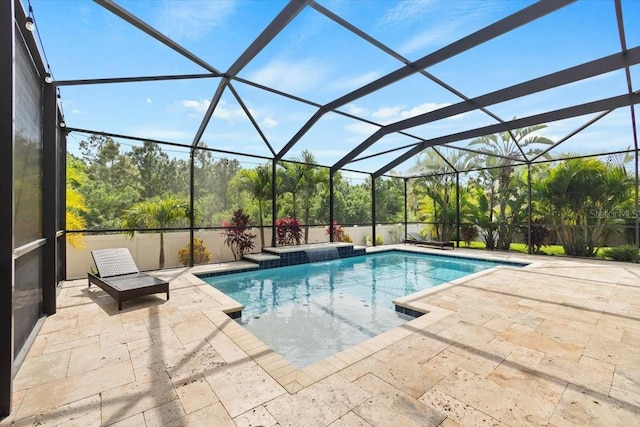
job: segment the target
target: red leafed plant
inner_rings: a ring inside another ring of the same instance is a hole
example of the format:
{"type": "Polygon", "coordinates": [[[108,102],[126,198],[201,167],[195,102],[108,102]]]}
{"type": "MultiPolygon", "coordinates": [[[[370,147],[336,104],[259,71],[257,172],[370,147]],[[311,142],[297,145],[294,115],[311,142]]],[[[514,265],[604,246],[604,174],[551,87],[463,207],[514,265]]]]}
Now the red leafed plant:
{"type": "Polygon", "coordinates": [[[225,244],[231,248],[235,260],[239,260],[242,259],[243,255],[255,247],[253,240],[257,236],[250,233],[247,229],[250,223],[250,219],[249,215],[243,213],[242,209],[239,209],[234,211],[230,222],[223,222],[222,226],[225,227],[225,244]]]}
{"type": "Polygon", "coordinates": [[[296,218],[292,218],[287,216],[277,220],[276,219],[277,241],[278,245],[300,245],[302,238],[302,229],[299,222],[296,218]]]}
{"type": "MultiPolygon", "coordinates": [[[[345,237],[345,233],[343,229],[339,223],[335,220],[333,222],[333,226],[331,227],[333,234],[333,241],[336,242],[342,242],[345,237]]],[[[325,229],[325,233],[330,236],[330,227],[326,225],[325,229]]]]}

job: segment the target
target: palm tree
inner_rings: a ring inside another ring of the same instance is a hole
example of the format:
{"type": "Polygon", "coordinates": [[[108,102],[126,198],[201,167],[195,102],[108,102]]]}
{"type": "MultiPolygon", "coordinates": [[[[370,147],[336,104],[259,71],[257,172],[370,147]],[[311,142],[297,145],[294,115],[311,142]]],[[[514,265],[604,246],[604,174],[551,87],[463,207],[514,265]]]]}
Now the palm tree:
{"type": "Polygon", "coordinates": [[[629,198],[635,183],[623,167],[608,165],[597,159],[570,159],[550,170],[548,176],[535,185],[539,200],[543,200],[546,215],[558,225],[558,235],[567,255],[582,256],[595,256],[599,247],[605,243],[608,233],[608,225],[621,220],[610,214],[620,209],[629,198]]]}
{"type": "MultiPolygon", "coordinates": [[[[412,173],[426,175],[415,180],[412,187],[412,191],[417,198],[419,210],[421,215],[430,219],[434,224],[434,239],[448,241],[453,231],[456,220],[456,211],[455,207],[456,195],[456,181],[455,170],[463,171],[472,168],[476,164],[476,159],[469,157],[463,152],[458,150],[445,157],[441,152],[435,149],[424,151],[424,156],[420,156],[411,170],[412,173]]],[[[461,203],[462,211],[466,206],[461,203]]]]}
{"type": "Polygon", "coordinates": [[[249,192],[253,200],[257,201],[259,214],[258,216],[260,229],[261,247],[265,247],[265,240],[263,227],[264,223],[263,219],[265,207],[265,202],[271,199],[271,171],[270,167],[266,165],[258,166],[254,169],[242,169],[239,173],[238,177],[239,181],[238,185],[240,190],[245,190],[249,192]]]}
{"type": "Polygon", "coordinates": [[[310,210],[311,200],[318,188],[319,184],[324,182],[328,182],[328,173],[323,173],[318,167],[313,154],[307,150],[303,150],[300,168],[301,173],[300,186],[303,196],[304,217],[305,231],[305,242],[308,243],[310,210]]]}
{"type": "Polygon", "coordinates": [[[297,163],[283,162],[278,164],[284,169],[284,173],[280,175],[280,186],[286,194],[286,191],[292,195],[292,217],[296,218],[296,197],[300,187],[303,172],[302,169],[302,165],[297,163]]]}
{"type": "Polygon", "coordinates": [[[160,229],[160,243],[159,266],[160,269],[164,268],[165,259],[164,250],[164,229],[170,226],[179,224],[189,217],[190,213],[188,201],[170,196],[165,196],[161,197],[156,197],[137,203],[123,213],[122,222],[122,227],[126,229],[131,229],[127,233],[133,237],[136,229],[160,229]]]}
{"type": "MultiPolygon", "coordinates": [[[[502,164],[495,177],[497,186],[495,192],[498,206],[498,240],[497,245],[499,249],[508,250],[510,245],[510,239],[507,223],[507,214],[508,202],[511,196],[510,189],[511,178],[514,171],[514,159],[521,158],[524,162],[526,157],[530,157],[543,152],[543,148],[534,145],[553,145],[553,140],[533,134],[546,128],[546,125],[536,125],[529,127],[515,129],[509,132],[484,136],[473,140],[468,145],[473,146],[478,146],[479,150],[490,155],[498,156],[502,164]]],[[[490,195],[495,191],[490,189],[490,195]]]]}

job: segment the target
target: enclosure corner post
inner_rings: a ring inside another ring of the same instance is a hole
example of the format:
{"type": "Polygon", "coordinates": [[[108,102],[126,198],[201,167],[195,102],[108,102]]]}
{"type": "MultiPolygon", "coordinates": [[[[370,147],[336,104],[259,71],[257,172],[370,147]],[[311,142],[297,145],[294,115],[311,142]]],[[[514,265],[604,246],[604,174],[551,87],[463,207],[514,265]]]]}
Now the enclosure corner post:
{"type": "Polygon", "coordinates": [[[329,175],[329,228],[330,232],[329,233],[329,241],[334,243],[334,232],[333,227],[335,216],[334,207],[335,209],[334,202],[334,174],[333,170],[330,170],[329,175]]]}
{"type": "Polygon", "coordinates": [[[277,170],[277,161],[275,157],[272,161],[271,191],[272,205],[272,228],[271,246],[274,247],[276,246],[276,225],[277,207],[276,200],[277,192],[276,194],[277,170]]]}
{"type": "Polygon", "coordinates": [[[404,184],[404,237],[403,242],[407,240],[408,224],[408,203],[407,199],[408,191],[408,178],[404,177],[406,178],[403,178],[404,184]]]}
{"type": "Polygon", "coordinates": [[[532,193],[531,170],[531,164],[529,161],[527,164],[527,179],[528,201],[528,224],[527,243],[528,253],[532,255],[532,193]]]}
{"type": "Polygon", "coordinates": [[[190,248],[189,263],[190,267],[193,267],[195,263],[194,248],[194,244],[195,210],[195,153],[196,147],[192,147],[190,154],[190,195],[189,200],[190,204],[189,211],[189,220],[190,224],[189,228],[190,232],[190,248]]]}
{"type": "Polygon", "coordinates": [[[460,191],[459,172],[456,171],[455,175],[456,177],[456,247],[459,248],[460,246],[460,230],[461,226],[460,203],[460,191]]]}
{"type": "Polygon", "coordinates": [[[376,232],[376,188],[375,184],[376,180],[375,176],[372,173],[371,178],[371,207],[372,229],[372,245],[376,247],[376,237],[377,239],[376,232]]]}

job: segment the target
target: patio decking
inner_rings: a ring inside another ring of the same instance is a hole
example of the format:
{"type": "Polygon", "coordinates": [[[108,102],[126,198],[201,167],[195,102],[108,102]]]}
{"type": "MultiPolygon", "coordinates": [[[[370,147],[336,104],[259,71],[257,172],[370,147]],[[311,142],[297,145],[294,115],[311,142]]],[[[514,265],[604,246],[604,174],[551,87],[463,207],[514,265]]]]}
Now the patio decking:
{"type": "Polygon", "coordinates": [[[221,312],[232,304],[186,270],[162,272],[162,276],[173,275],[170,301],[152,295],[128,303],[120,313],[114,300],[98,288],[87,289],[86,279],[66,282],[58,297],[58,313],[46,320],[14,382],[14,411],[0,425],[81,425],[154,426],[159,425],[248,426],[515,426],[522,425],[587,426],[638,425],[640,418],[640,269],[639,265],[458,250],[454,253],[533,261],[527,268],[502,267],[413,299],[411,303],[430,313],[303,370],[297,370],[221,312]]]}

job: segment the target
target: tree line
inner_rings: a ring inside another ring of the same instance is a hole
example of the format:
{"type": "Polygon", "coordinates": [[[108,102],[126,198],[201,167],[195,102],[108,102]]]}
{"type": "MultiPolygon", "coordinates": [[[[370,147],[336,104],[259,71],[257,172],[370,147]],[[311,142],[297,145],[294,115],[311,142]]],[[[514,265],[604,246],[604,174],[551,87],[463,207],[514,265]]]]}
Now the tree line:
{"type": "MultiPolygon", "coordinates": [[[[437,147],[417,156],[410,172],[419,177],[408,179],[407,215],[410,222],[424,222],[423,236],[446,241],[457,238],[457,213],[462,221],[460,240],[481,239],[488,249],[508,249],[516,239],[528,241],[528,234],[560,242],[569,255],[593,256],[611,233],[612,225],[627,225],[629,230],[634,223],[634,179],[625,168],[626,159],[603,161],[595,158],[577,159],[524,166],[514,158],[544,156],[554,142],[538,134],[546,127],[541,125],[479,138],[470,142],[471,151],[458,151],[445,155],[437,147]],[[529,211],[536,227],[528,229],[529,211]],[[456,175],[451,170],[476,171],[456,175]],[[482,165],[478,153],[487,153],[482,165]],[[531,185],[531,205],[529,201],[529,181],[531,185]]],[[[158,144],[148,141],[127,151],[109,136],[93,135],[80,143],[80,154],[67,154],[67,229],[88,230],[164,228],[189,226],[190,158],[171,157],[158,144]]],[[[250,165],[231,158],[214,158],[214,152],[197,148],[194,152],[194,217],[197,228],[219,227],[239,209],[248,214],[252,224],[260,229],[260,245],[267,243],[262,226],[272,225],[272,162],[252,159],[250,165]]],[[[304,228],[304,241],[308,240],[309,226],[329,224],[329,170],[318,165],[312,152],[303,151],[298,159],[279,162],[276,169],[276,218],[297,218],[304,228]]],[[[376,179],[376,219],[371,218],[371,177],[357,180],[341,172],[334,174],[334,219],[344,225],[377,223],[388,224],[405,222],[404,179],[384,177],[376,179]]],[[[633,242],[631,231],[626,240],[633,242]]]]}

